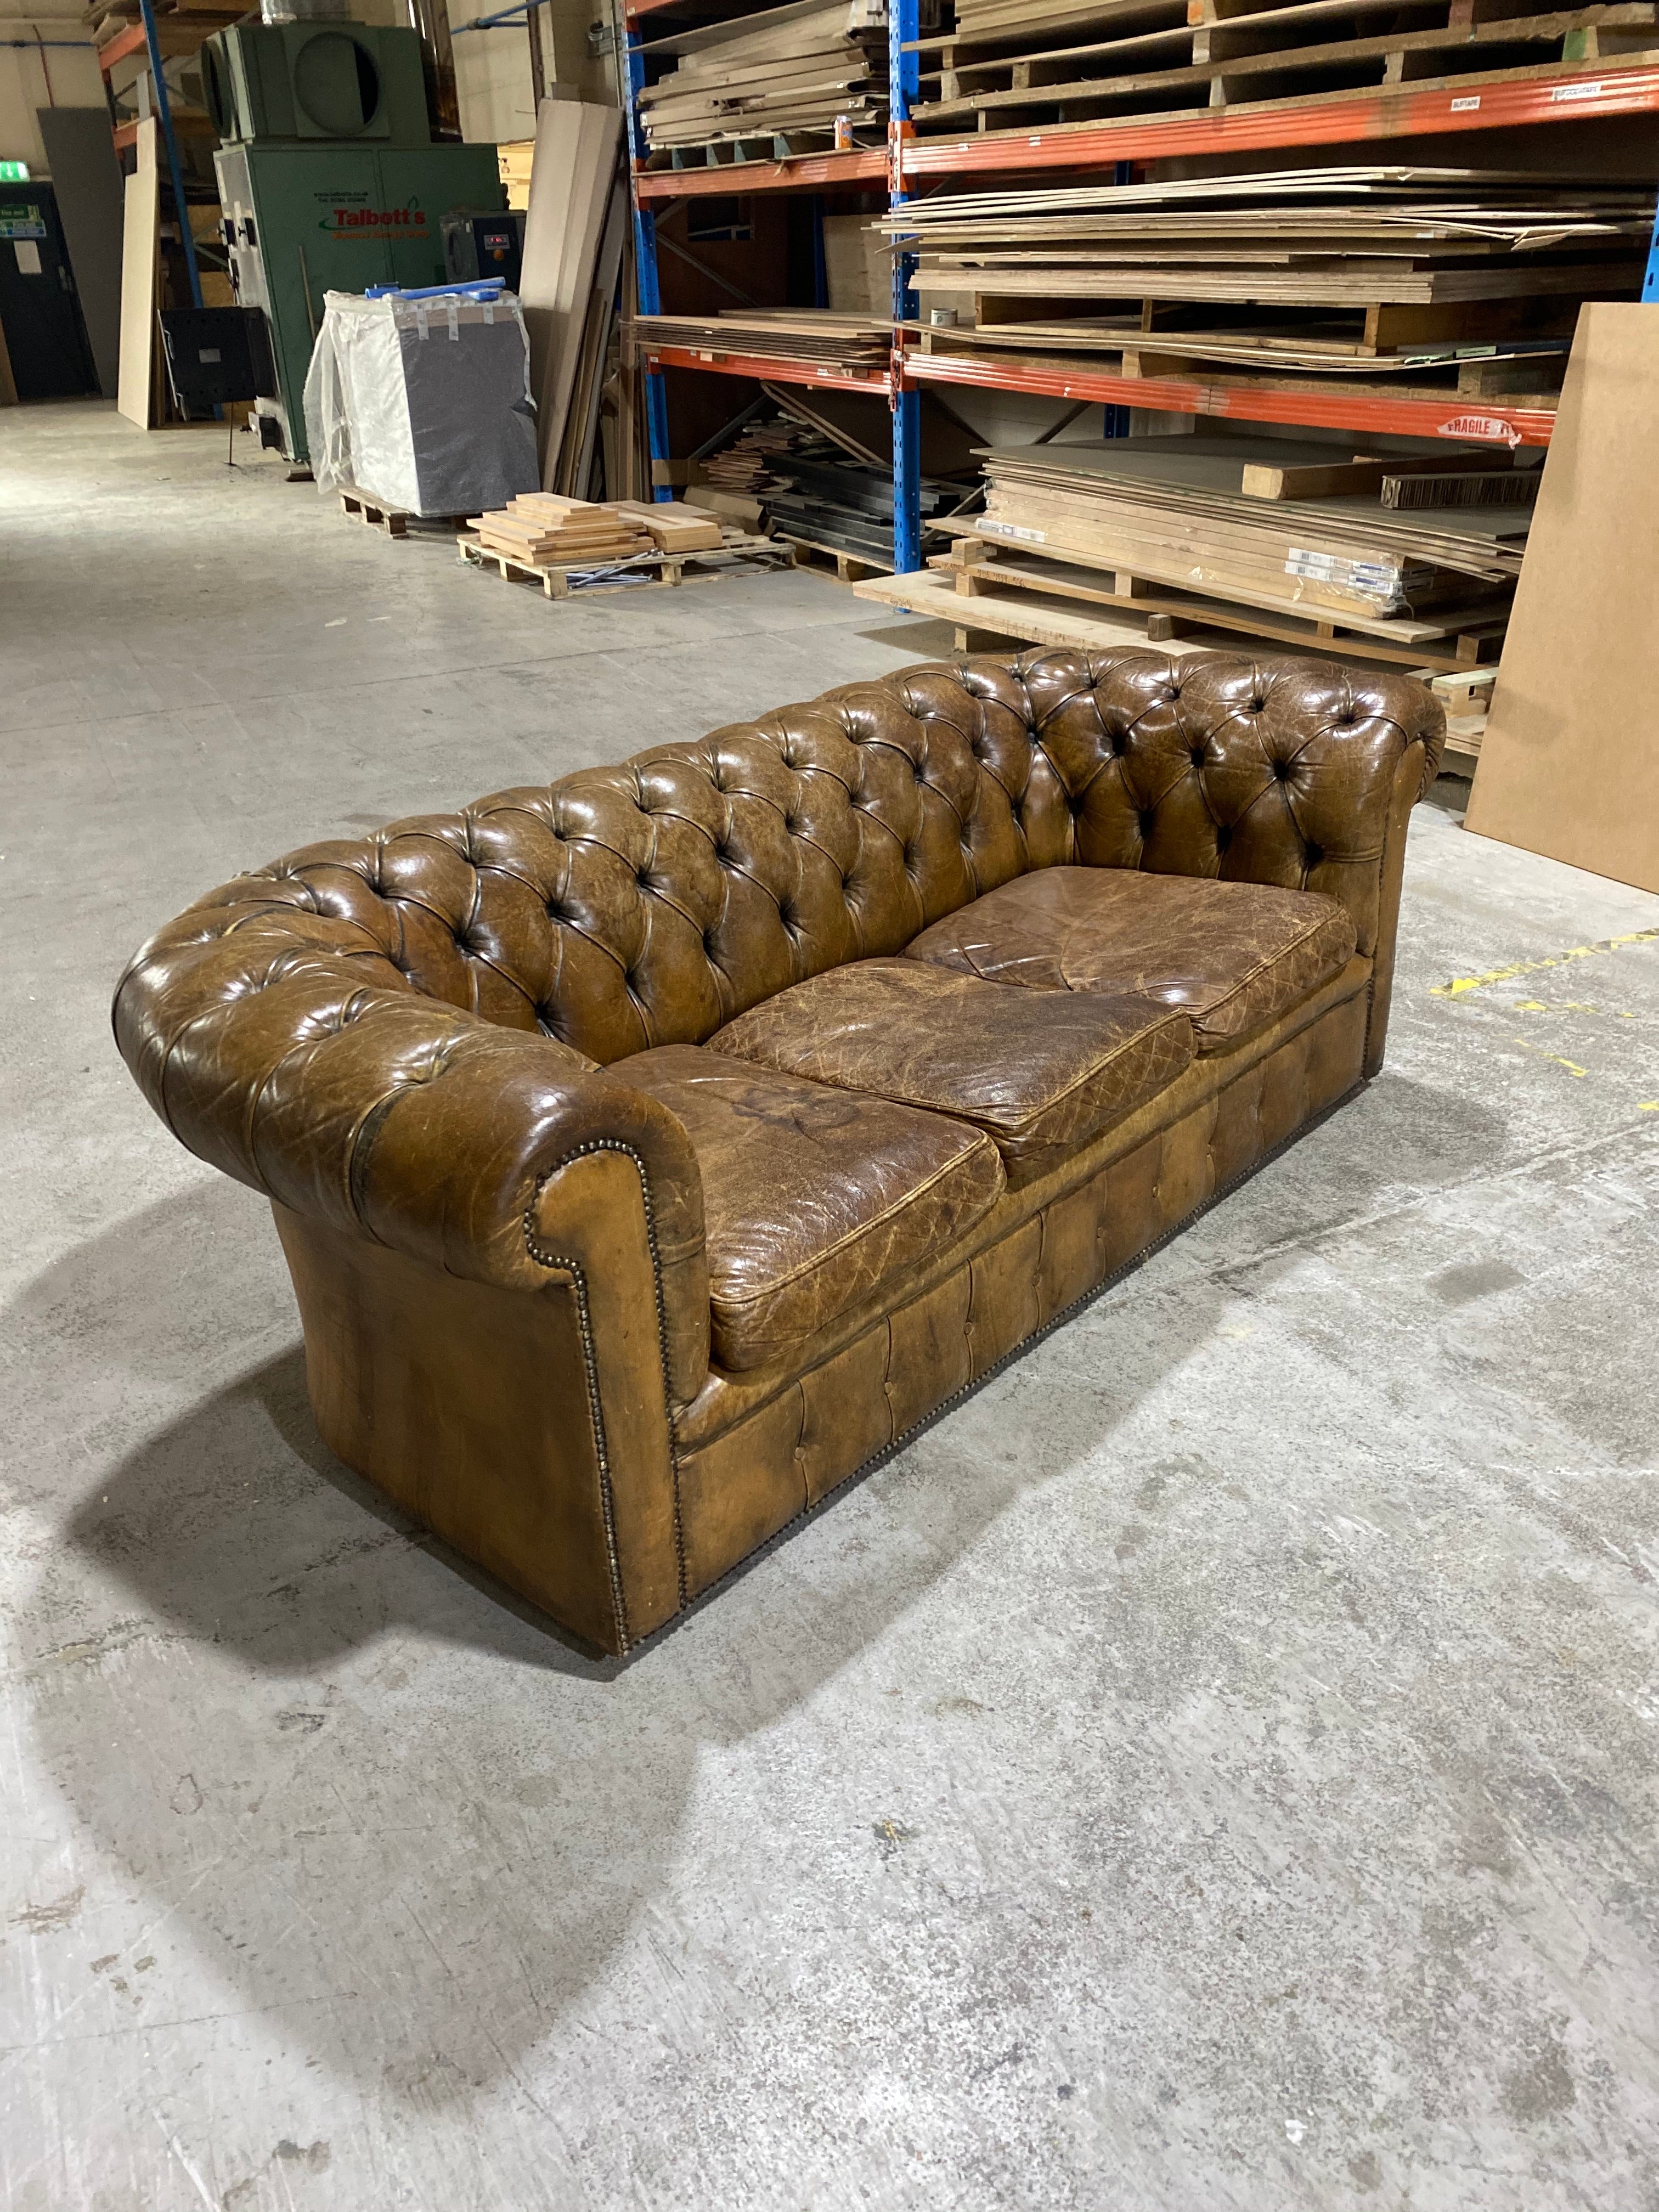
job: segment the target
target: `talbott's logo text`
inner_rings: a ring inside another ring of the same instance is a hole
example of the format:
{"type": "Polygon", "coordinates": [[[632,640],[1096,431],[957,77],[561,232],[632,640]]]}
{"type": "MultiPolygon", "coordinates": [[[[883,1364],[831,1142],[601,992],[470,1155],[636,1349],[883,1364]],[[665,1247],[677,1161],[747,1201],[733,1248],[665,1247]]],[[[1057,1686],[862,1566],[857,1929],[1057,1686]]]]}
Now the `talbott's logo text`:
{"type": "Polygon", "coordinates": [[[339,235],[353,233],[412,233],[427,228],[427,215],[419,206],[406,205],[398,208],[337,207],[319,220],[319,228],[331,234],[339,235]]]}

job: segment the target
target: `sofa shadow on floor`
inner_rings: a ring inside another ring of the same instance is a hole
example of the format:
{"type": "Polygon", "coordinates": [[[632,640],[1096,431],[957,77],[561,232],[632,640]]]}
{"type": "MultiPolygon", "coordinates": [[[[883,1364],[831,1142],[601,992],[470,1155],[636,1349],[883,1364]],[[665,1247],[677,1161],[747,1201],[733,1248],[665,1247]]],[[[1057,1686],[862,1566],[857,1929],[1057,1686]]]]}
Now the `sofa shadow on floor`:
{"type": "MultiPolygon", "coordinates": [[[[1203,1258],[1237,1240],[1228,1264],[1191,1271],[1150,1330],[1136,1311],[1137,1277],[1060,1330],[1060,1357],[1036,1348],[751,1564],[681,1624],[623,1663],[590,1656],[412,1523],[332,1458],[313,1428],[297,1345],[217,1389],[100,1475],[65,1519],[65,1549],[41,1580],[43,1606],[33,1717],[46,1765],[94,1841],[154,1902],[155,1943],[185,1944],[191,1980],[222,1983],[236,2011],[297,2007],[313,2055],[337,2077],[427,2112],[465,2103],[501,2080],[607,1970],[621,1972],[641,1918],[672,1895],[703,1756],[726,1760],[879,1649],[884,1635],[950,1579],[1003,1514],[1109,1447],[1113,1431],[1212,1339],[1252,1249],[1279,1245],[1267,1275],[1295,1263],[1278,1233],[1287,1212],[1320,1237],[1376,1193],[1363,1095],[1232,1196],[1201,1230],[1203,1258]],[[119,1740],[143,1742],[141,1766],[107,1755],[119,1740]]],[[[36,1306],[70,1323],[76,1362],[99,1360],[102,1296],[115,1285],[126,1366],[173,1372],[180,1324],[199,1341],[205,1314],[122,1294],[198,1239],[222,1202],[191,1191],[95,1239],[36,1288],[36,1306]]],[[[281,1262],[246,1238],[221,1245],[226,1276],[281,1262]]],[[[197,1269],[189,1298],[222,1310],[239,1285],[197,1269]]]]}

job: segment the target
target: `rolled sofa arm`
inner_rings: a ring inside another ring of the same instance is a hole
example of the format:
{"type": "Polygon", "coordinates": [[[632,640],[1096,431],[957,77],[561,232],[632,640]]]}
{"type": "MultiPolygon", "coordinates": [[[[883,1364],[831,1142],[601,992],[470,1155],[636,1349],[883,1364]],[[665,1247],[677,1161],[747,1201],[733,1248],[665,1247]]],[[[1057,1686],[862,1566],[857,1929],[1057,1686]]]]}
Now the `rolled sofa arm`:
{"type": "Polygon", "coordinates": [[[114,994],[113,1023],[119,1050],[156,1113],[192,1152],[296,1214],[365,1237],[435,1269],[513,1291],[544,1288],[561,1246],[555,1177],[574,1159],[601,1151],[627,1154],[637,1168],[658,1282],[670,1395],[682,1403],[696,1394],[708,1370],[708,1302],[700,1171],[684,1127],[661,1103],[607,1076],[581,1054],[540,1034],[505,1028],[416,990],[364,928],[279,901],[216,903],[220,893],[170,923],[136,956],[114,994]]]}

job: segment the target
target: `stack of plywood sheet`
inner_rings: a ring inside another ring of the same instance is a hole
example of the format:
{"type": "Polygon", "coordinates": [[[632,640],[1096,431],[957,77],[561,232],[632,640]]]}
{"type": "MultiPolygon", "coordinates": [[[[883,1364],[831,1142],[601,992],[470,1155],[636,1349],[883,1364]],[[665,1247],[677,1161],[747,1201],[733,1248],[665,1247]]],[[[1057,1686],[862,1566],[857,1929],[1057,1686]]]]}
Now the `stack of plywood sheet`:
{"type": "Polygon", "coordinates": [[[658,550],[652,536],[635,515],[610,506],[543,493],[519,495],[502,509],[471,519],[470,526],[485,548],[534,566],[599,565],[658,550]]]}
{"type": "Polygon", "coordinates": [[[957,0],[954,33],[921,41],[921,97],[913,110],[917,128],[961,131],[1088,124],[1103,117],[1170,114],[1271,101],[1287,106],[1362,88],[1398,89],[1402,96],[1445,85],[1463,90],[1578,68],[1598,77],[1659,60],[1659,9],[1649,0],[1553,10],[1514,0],[1490,7],[1455,0],[1295,0],[1243,7],[1233,0],[957,0]]]}
{"type": "Polygon", "coordinates": [[[1038,344],[1065,342],[1066,322],[1105,301],[1121,303],[1118,319],[1076,333],[1081,344],[1170,339],[1166,350],[1179,354],[1182,325],[1211,358],[1364,356],[1459,337],[1512,337],[1531,327],[1567,329],[1579,301],[1638,292],[1653,216],[1653,190],[1431,168],[1330,168],[1152,185],[960,194],[915,202],[882,221],[880,230],[918,252],[916,292],[975,295],[981,324],[1035,323],[1038,344]],[[1197,306],[1232,312],[1199,317],[1197,306]],[[1216,323],[1245,325],[1224,335],[1216,323]]]}
{"type": "Polygon", "coordinates": [[[885,128],[888,28],[883,0],[793,0],[793,3],[653,41],[643,49],[648,67],[655,62],[672,64],[639,97],[642,128],[653,153],[780,134],[830,131],[841,118],[851,127],[885,128]]]}
{"type": "Polygon", "coordinates": [[[745,356],[806,361],[824,368],[888,368],[892,324],[886,318],[814,309],[748,310],[724,312],[710,319],[658,314],[636,316],[632,325],[638,349],[643,353],[654,345],[683,348],[713,356],[745,356]]]}

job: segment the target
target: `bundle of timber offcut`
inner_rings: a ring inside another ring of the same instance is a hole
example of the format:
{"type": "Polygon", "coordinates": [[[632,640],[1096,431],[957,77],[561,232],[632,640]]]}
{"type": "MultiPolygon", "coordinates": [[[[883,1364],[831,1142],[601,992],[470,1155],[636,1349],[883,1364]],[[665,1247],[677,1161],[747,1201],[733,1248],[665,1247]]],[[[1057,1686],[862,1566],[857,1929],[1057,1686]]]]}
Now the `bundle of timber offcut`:
{"type": "Polygon", "coordinates": [[[642,354],[659,345],[694,350],[715,358],[736,356],[809,361],[824,367],[887,368],[892,327],[888,321],[856,314],[811,309],[724,311],[710,319],[658,314],[637,316],[633,324],[637,349],[642,354]]]}
{"type": "Polygon", "coordinates": [[[1449,617],[1466,627],[1476,610],[1499,617],[1521,567],[1535,482],[1500,448],[1348,459],[1331,446],[1266,438],[1178,436],[992,449],[987,456],[987,511],[971,526],[976,537],[1048,561],[1116,572],[1120,593],[1150,583],[1288,615],[1318,616],[1383,636],[1396,617],[1449,617]],[[1480,476],[1486,498],[1500,497],[1505,466],[1515,475],[1515,494],[1501,505],[1462,504],[1456,480],[1480,476]]]}
{"type": "Polygon", "coordinates": [[[708,485],[734,496],[763,497],[767,490],[787,473],[789,456],[805,433],[796,425],[775,414],[747,422],[728,444],[706,459],[702,466],[708,485]]]}
{"type": "Polygon", "coordinates": [[[1340,93],[1372,88],[1403,98],[1437,86],[1467,88],[1557,72],[1592,71],[1597,78],[1659,59],[1659,9],[1648,0],[1547,10],[1541,1],[1510,0],[1473,8],[1464,0],[1295,0],[1243,9],[1216,0],[957,0],[953,35],[921,40],[921,90],[912,112],[918,129],[1030,131],[1035,126],[1083,125],[1100,118],[1222,109],[1268,100],[1287,109],[1340,93]]]}
{"type": "Polygon", "coordinates": [[[793,3],[653,41],[643,49],[648,68],[656,58],[675,64],[641,92],[639,104],[645,139],[654,152],[783,133],[832,130],[838,118],[869,129],[885,128],[888,33],[884,0],[793,0],[793,3]]]}
{"type": "MultiPolygon", "coordinates": [[[[1174,317],[1150,303],[1192,302],[1272,308],[1413,311],[1396,319],[1399,339],[1437,337],[1461,328],[1456,309],[1477,302],[1499,323],[1536,303],[1547,315],[1584,299],[1636,294],[1653,220],[1653,190],[1447,169],[1352,167],[1126,185],[952,195],[909,203],[882,221],[880,230],[919,252],[918,293],[973,294],[981,302],[1037,301],[1031,319],[1050,322],[1067,301],[1133,302],[1147,331],[1174,317]]],[[[1013,317],[994,306],[978,319],[1006,325],[1013,317]]]]}
{"type": "Polygon", "coordinates": [[[599,565],[657,550],[653,538],[634,512],[547,493],[520,495],[504,508],[471,519],[470,526],[485,548],[537,566],[599,565]]]}

